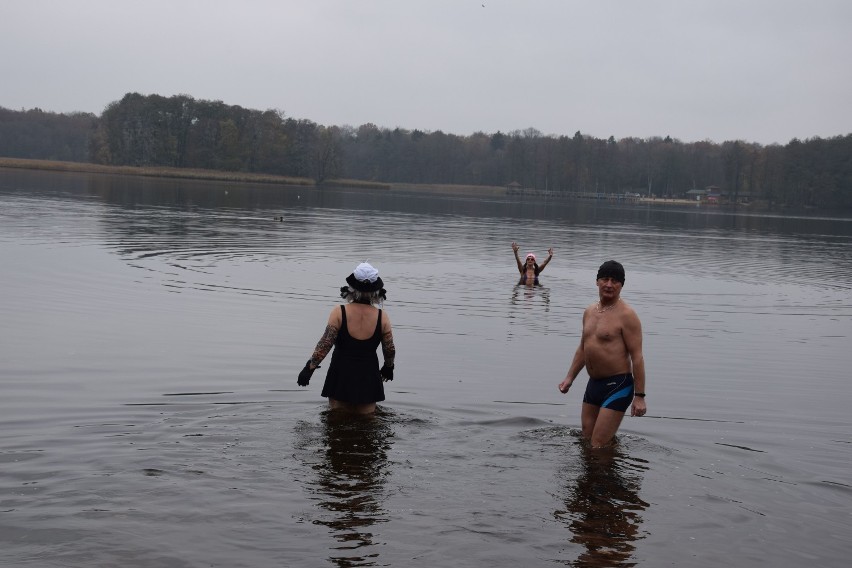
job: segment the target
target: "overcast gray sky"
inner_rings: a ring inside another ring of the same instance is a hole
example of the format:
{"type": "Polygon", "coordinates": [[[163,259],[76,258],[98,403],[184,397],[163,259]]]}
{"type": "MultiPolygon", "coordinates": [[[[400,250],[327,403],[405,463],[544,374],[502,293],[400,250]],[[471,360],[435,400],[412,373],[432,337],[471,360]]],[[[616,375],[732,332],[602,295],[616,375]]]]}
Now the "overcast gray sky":
{"type": "Polygon", "coordinates": [[[852,134],[852,0],[231,0],[0,0],[0,106],[13,109],[37,107],[56,112],[86,111],[98,114],[129,91],[168,96],[180,94],[256,109],[280,109],[289,117],[309,119],[324,125],[374,125],[460,134],[506,132],[532,127],[551,135],[573,135],[577,130],[597,137],[670,136],[686,141],[738,139],[766,144],[800,138],[852,134]]]}

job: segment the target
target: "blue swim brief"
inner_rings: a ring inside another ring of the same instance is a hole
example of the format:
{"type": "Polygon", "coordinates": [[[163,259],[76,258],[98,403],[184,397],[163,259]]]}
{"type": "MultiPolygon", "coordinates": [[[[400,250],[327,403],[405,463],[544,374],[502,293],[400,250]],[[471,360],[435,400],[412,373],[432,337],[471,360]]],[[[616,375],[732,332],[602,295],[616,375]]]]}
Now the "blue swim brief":
{"type": "Polygon", "coordinates": [[[593,405],[622,412],[626,411],[632,401],[634,392],[634,382],[632,373],[627,373],[606,378],[596,379],[590,378],[584,395],[583,402],[593,405]]]}

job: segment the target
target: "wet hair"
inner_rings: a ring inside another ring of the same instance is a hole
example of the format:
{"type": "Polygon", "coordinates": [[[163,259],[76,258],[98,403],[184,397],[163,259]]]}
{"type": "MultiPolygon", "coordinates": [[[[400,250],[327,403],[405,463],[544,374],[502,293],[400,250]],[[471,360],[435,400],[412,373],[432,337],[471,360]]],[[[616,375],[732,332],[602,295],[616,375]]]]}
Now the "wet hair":
{"type": "Polygon", "coordinates": [[[600,279],[609,277],[616,281],[620,282],[623,285],[625,281],[625,272],[623,267],[618,261],[610,260],[603,263],[600,267],[597,274],[596,279],[600,279]]]}
{"type": "Polygon", "coordinates": [[[386,300],[386,291],[384,288],[371,292],[365,292],[357,290],[349,286],[344,286],[340,288],[340,297],[351,303],[356,303],[381,306],[384,300],[386,300]]]}

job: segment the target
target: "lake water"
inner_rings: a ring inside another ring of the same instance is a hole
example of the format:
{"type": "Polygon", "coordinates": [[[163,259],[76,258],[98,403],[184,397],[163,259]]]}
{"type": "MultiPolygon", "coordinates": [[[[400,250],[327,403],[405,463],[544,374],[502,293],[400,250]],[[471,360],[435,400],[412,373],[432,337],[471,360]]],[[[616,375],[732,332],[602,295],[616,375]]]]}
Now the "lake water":
{"type": "Polygon", "coordinates": [[[0,170],[0,565],[6,567],[513,566],[847,566],[852,538],[852,386],[852,221],[653,206],[609,206],[588,202],[548,203],[409,195],[384,191],[345,191],[0,170]],[[582,309],[596,299],[595,269],[610,257],[623,262],[628,276],[622,296],[640,315],[644,332],[649,416],[624,419],[616,451],[589,453],[578,438],[582,388],[558,393],[579,338],[582,309]],[[385,280],[398,355],[395,377],[375,419],[345,419],[327,412],[321,391],[325,365],[305,390],[295,380],[321,334],[346,274],[368,258],[385,280]],[[511,241],[542,255],[550,245],[557,251],[536,289],[518,288],[511,241]]]}

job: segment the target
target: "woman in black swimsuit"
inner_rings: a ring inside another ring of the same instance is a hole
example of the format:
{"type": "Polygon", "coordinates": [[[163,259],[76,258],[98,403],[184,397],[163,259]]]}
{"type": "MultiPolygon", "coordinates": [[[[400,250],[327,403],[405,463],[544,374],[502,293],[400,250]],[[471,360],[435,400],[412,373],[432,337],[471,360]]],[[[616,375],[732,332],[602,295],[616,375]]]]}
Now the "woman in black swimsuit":
{"type": "Polygon", "coordinates": [[[334,308],[329,315],[327,326],[312,355],[299,375],[298,385],[307,386],[312,374],[334,346],[334,350],[321,395],[329,399],[331,409],[341,408],[365,414],[375,412],[376,402],[385,400],[383,381],[393,380],[395,352],[391,323],[385,312],[378,307],[387,296],[377,269],[366,263],[362,263],[346,278],[347,286],[341,287],[341,297],[349,303],[334,308]],[[381,343],[384,363],[380,370],[376,350],[381,343]]]}
{"type": "Polygon", "coordinates": [[[525,285],[529,286],[540,285],[538,276],[544,269],[553,257],[553,248],[548,248],[548,256],[540,267],[536,262],[536,258],[535,254],[531,252],[527,253],[524,263],[522,263],[518,254],[519,246],[516,242],[512,242],[512,247],[520,275],[520,279],[517,285],[525,285]]]}

